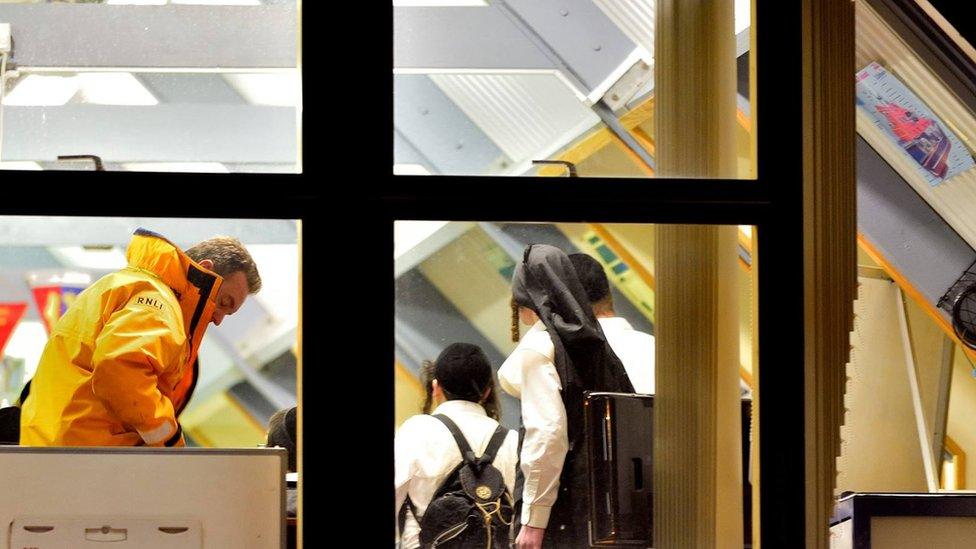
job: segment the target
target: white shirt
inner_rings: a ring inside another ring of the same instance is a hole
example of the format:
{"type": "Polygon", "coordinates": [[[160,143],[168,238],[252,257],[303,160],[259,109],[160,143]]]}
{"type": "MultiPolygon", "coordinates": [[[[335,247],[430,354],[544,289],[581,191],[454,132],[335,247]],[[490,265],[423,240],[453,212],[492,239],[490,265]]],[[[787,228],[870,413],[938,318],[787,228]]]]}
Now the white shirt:
{"type": "MultiPolygon", "coordinates": [[[[408,494],[422,517],[436,491],[454,468],[462,461],[461,453],[451,433],[441,421],[429,415],[416,415],[405,421],[396,433],[394,444],[395,458],[395,510],[398,514],[408,494]]],[[[460,400],[443,402],[433,413],[447,415],[458,427],[477,456],[482,455],[499,423],[487,416],[483,407],[476,403],[460,400]]],[[[496,454],[493,464],[501,473],[510,492],[514,490],[516,465],[518,457],[518,433],[510,429],[503,443],[496,454]]],[[[401,538],[403,549],[419,547],[419,526],[409,511],[401,538]]]]}
{"type": "Polygon", "coordinates": [[[654,337],[649,334],[635,330],[626,319],[619,317],[606,317],[598,320],[610,346],[623,364],[636,393],[649,394],[655,394],[655,358],[654,337]]]}
{"type": "MultiPolygon", "coordinates": [[[[548,524],[551,509],[558,495],[559,479],[568,448],[567,417],[560,393],[561,385],[554,363],[554,346],[544,324],[539,320],[521,339],[515,349],[498,370],[498,379],[503,390],[521,400],[522,425],[525,429],[520,464],[525,479],[522,497],[523,502],[521,524],[545,529],[548,524]]],[[[654,354],[653,337],[633,329],[625,319],[615,317],[598,319],[611,347],[621,360],[637,391],[652,393],[654,386],[654,354]]]]}

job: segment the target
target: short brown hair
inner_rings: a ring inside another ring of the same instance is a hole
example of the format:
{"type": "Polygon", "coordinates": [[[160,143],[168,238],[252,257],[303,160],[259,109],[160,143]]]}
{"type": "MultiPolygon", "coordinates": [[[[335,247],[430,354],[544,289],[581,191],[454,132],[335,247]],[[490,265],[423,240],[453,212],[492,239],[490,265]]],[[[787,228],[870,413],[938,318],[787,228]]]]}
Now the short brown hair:
{"type": "Polygon", "coordinates": [[[288,471],[291,472],[297,471],[297,407],[287,408],[276,412],[270,417],[268,427],[266,442],[266,447],[282,447],[286,449],[288,453],[288,471]]]}
{"type": "Polygon", "coordinates": [[[193,260],[198,262],[204,259],[210,259],[214,264],[213,271],[222,277],[226,277],[238,271],[245,273],[247,281],[249,294],[255,294],[260,290],[262,285],[261,278],[256,265],[248,251],[238,239],[225,236],[218,236],[201,242],[186,250],[186,254],[193,260]]]}

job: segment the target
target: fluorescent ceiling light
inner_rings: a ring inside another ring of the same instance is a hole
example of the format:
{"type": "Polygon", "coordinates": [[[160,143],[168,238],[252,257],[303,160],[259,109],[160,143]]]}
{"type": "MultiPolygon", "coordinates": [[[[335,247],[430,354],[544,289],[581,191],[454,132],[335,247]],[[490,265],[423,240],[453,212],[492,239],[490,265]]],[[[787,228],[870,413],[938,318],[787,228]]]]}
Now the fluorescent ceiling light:
{"type": "Polygon", "coordinates": [[[443,7],[454,6],[487,6],[487,2],[484,0],[393,0],[393,6],[410,6],[414,7],[427,6],[443,7]]]}
{"type": "Polygon", "coordinates": [[[96,248],[77,246],[69,246],[67,247],[47,247],[48,251],[56,258],[70,268],[102,270],[117,270],[123,268],[127,265],[126,257],[118,247],[96,248]]]}
{"type": "Polygon", "coordinates": [[[284,106],[293,107],[299,104],[300,92],[300,80],[297,70],[280,73],[263,74],[253,73],[229,74],[224,75],[225,80],[249,103],[255,105],[284,106]]]}
{"type": "Polygon", "coordinates": [[[15,83],[13,88],[3,99],[3,105],[30,106],[58,106],[66,104],[77,92],[79,84],[73,77],[59,76],[29,75],[15,83]]]}
{"type": "Polygon", "coordinates": [[[155,105],[160,102],[130,73],[79,73],[76,77],[79,87],[78,97],[72,102],[91,104],[112,105],[155,105]]]}
{"type": "Polygon", "coordinates": [[[153,172],[178,172],[201,173],[230,173],[229,169],[224,165],[216,162],[142,162],[140,163],[122,163],[121,168],[126,171],[153,172]]]}
{"type": "Polygon", "coordinates": [[[43,169],[38,163],[30,161],[5,161],[0,163],[0,170],[19,170],[40,171],[43,169]]]}
{"type": "Polygon", "coordinates": [[[430,175],[430,173],[422,164],[394,164],[393,169],[394,175],[430,175]]]}

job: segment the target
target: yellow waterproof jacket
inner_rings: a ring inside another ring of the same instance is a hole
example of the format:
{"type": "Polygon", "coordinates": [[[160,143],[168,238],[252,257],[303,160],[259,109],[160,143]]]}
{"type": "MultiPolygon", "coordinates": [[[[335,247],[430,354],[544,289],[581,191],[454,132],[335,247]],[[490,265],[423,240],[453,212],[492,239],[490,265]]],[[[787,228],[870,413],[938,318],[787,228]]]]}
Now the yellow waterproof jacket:
{"type": "Polygon", "coordinates": [[[185,446],[177,418],[196,382],[196,358],[200,342],[211,319],[222,278],[191,260],[186,254],[160,235],[139,229],[127,249],[128,267],[103,277],[82,292],[52,329],[22,409],[20,444],[27,446],[185,446]]]}

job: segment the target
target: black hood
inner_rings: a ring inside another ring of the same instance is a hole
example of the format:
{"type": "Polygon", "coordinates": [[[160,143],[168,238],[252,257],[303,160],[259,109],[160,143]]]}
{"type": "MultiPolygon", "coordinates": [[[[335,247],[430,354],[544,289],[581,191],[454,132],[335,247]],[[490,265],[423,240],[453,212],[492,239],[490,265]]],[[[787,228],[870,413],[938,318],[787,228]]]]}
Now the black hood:
{"type": "Polygon", "coordinates": [[[609,391],[633,393],[634,389],[620,360],[610,347],[589,302],[585,291],[568,256],[559,248],[542,244],[530,244],[524,251],[522,262],[517,265],[513,276],[512,289],[515,302],[534,311],[545,325],[555,348],[554,362],[559,375],[565,399],[567,391],[580,394],[575,397],[581,399],[583,391],[609,391]]]}

